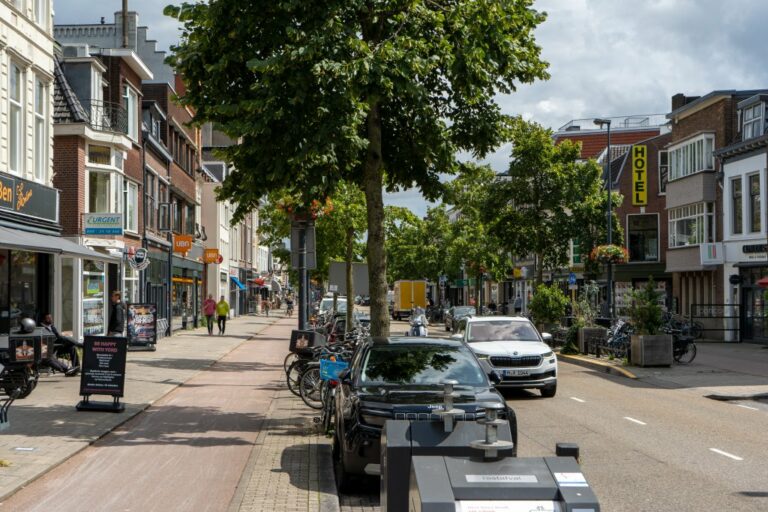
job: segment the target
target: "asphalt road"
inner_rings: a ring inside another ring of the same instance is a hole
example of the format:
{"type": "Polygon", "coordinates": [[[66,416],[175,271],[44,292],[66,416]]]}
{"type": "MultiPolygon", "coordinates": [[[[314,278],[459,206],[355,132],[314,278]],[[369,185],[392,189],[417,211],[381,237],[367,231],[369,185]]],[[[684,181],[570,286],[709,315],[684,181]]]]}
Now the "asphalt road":
{"type": "MultiPolygon", "coordinates": [[[[640,382],[599,373],[561,362],[558,395],[545,400],[535,391],[506,392],[507,401],[516,409],[519,425],[519,457],[554,455],[555,445],[559,441],[579,443],[583,470],[599,499],[603,510],[611,512],[699,512],[704,511],[755,512],[768,510],[768,443],[764,442],[768,420],[768,404],[753,402],[718,402],[703,397],[702,392],[694,389],[669,389],[650,386],[640,382]]],[[[355,495],[341,497],[342,512],[378,511],[378,496],[355,495]]],[[[393,323],[392,333],[397,333],[401,323],[393,323]]],[[[439,328],[429,334],[443,334],[439,328]]]]}

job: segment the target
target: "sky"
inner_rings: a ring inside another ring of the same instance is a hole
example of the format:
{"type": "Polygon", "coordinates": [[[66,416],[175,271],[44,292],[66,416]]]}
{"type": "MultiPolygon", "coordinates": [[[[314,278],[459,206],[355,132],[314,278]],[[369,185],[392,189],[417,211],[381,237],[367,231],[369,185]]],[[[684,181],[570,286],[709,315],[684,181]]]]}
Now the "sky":
{"type": "MultiPolygon", "coordinates": [[[[670,111],[671,96],[679,92],[689,95],[702,95],[717,89],[752,89],[768,87],[768,66],[764,66],[763,40],[766,0],[538,0],[533,7],[548,14],[548,18],[536,31],[536,40],[542,48],[542,58],[551,64],[549,81],[520,86],[514,94],[497,97],[505,114],[520,115],[554,130],[572,119],[647,114],[664,114],[670,111]]],[[[55,23],[98,23],[102,15],[109,24],[114,21],[113,13],[121,8],[121,0],[54,0],[55,23]]],[[[162,15],[162,8],[173,0],[129,0],[129,9],[139,12],[139,24],[149,26],[150,37],[157,40],[159,49],[166,49],[177,40],[179,31],[175,21],[162,15]]],[[[387,195],[386,203],[410,207],[417,215],[424,215],[427,204],[416,189],[387,195]]],[[[509,158],[509,146],[501,148],[483,161],[497,171],[506,170],[509,158]]]]}

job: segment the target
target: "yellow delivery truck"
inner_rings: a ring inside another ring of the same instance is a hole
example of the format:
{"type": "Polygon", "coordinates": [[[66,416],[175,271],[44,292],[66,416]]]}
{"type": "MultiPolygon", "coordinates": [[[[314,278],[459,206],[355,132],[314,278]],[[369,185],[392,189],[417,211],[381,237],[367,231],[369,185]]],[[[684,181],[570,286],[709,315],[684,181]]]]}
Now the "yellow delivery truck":
{"type": "Polygon", "coordinates": [[[424,280],[402,280],[394,282],[394,298],[392,314],[393,319],[400,320],[403,318],[410,316],[411,309],[415,307],[420,307],[426,310],[427,302],[427,282],[424,280]]]}

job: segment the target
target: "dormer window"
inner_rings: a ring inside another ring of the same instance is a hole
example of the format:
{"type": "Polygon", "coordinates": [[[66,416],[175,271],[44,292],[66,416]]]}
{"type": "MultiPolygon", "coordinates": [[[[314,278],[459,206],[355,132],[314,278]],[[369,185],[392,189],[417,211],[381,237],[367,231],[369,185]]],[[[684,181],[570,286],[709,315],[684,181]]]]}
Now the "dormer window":
{"type": "Polygon", "coordinates": [[[745,140],[763,135],[763,121],[764,117],[763,112],[763,103],[760,102],[742,109],[742,117],[743,123],[742,136],[742,140],[745,140]]]}

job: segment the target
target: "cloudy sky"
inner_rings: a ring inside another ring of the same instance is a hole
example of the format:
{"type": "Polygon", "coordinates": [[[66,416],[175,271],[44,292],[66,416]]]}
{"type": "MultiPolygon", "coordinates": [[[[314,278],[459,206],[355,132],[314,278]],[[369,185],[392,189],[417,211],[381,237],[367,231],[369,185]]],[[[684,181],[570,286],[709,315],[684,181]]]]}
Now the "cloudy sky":
{"type": "MultiPolygon", "coordinates": [[[[539,0],[535,5],[537,9],[548,13],[548,19],[536,32],[537,40],[542,47],[544,59],[550,63],[551,80],[520,87],[515,94],[498,98],[507,114],[519,114],[555,129],[572,119],[602,116],[667,113],[672,94],[701,95],[715,89],[750,89],[768,86],[768,67],[764,66],[763,22],[766,12],[766,0],[539,0]]],[[[55,23],[97,23],[103,15],[108,23],[113,21],[113,13],[121,7],[121,0],[54,0],[55,23]]],[[[158,47],[165,49],[178,38],[178,28],[173,21],[162,16],[162,8],[172,0],[129,0],[129,8],[138,12],[140,23],[149,26],[151,37],[158,40],[158,47]]],[[[423,215],[426,205],[416,190],[390,195],[388,202],[409,207],[423,215]]],[[[508,148],[501,148],[486,161],[499,172],[507,167],[508,148]]]]}

